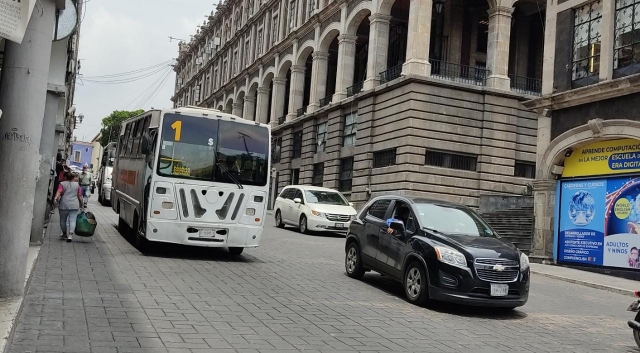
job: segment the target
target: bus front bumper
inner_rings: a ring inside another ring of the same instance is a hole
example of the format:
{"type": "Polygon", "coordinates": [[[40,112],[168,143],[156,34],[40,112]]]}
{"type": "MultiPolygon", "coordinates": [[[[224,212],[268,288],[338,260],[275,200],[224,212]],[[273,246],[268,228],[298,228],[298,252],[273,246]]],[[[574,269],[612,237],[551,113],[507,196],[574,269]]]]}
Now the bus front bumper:
{"type": "Polygon", "coordinates": [[[201,224],[176,221],[166,221],[152,220],[147,222],[147,239],[150,241],[179,244],[204,247],[257,247],[260,241],[263,229],[261,226],[252,226],[237,224],[219,224],[215,223],[201,224]]]}

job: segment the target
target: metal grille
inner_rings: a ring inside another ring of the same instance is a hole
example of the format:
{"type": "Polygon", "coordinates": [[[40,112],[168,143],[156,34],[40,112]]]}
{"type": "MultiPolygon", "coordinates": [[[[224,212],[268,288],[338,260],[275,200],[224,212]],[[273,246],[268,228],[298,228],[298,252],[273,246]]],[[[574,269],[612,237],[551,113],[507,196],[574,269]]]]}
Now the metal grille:
{"type": "Polygon", "coordinates": [[[486,81],[489,71],[483,67],[473,67],[431,59],[430,61],[431,67],[431,76],[435,78],[459,82],[473,85],[484,86],[486,85],[486,81]]]}
{"type": "Polygon", "coordinates": [[[323,181],[324,163],[318,163],[313,165],[313,169],[312,184],[314,186],[321,186],[323,185],[323,181]]]}
{"type": "Polygon", "coordinates": [[[402,64],[400,64],[387,69],[387,70],[380,73],[380,77],[381,83],[386,83],[400,77],[402,73],[402,64]]]}
{"type": "Polygon", "coordinates": [[[517,261],[501,259],[477,259],[476,258],[475,263],[481,265],[488,265],[492,266],[496,265],[511,266],[519,266],[519,265],[517,261]]]}
{"type": "Polygon", "coordinates": [[[514,172],[514,176],[527,178],[531,179],[534,179],[535,177],[536,164],[534,163],[520,162],[516,162],[515,165],[514,172]]]}
{"type": "Polygon", "coordinates": [[[339,180],[339,191],[346,192],[350,192],[352,189],[353,168],[353,164],[354,160],[353,157],[348,157],[341,160],[341,168],[339,180]]]}
{"type": "Polygon", "coordinates": [[[301,157],[302,143],[302,131],[298,131],[293,133],[293,139],[292,158],[299,158],[301,157]]]}
{"type": "Polygon", "coordinates": [[[326,218],[330,221],[339,222],[346,222],[350,221],[350,217],[349,215],[331,214],[326,214],[326,218]]]}
{"type": "Polygon", "coordinates": [[[306,107],[307,109],[306,105],[305,107],[303,107],[297,110],[297,117],[300,117],[304,115],[306,111],[306,107]]]}
{"type": "Polygon", "coordinates": [[[524,94],[534,95],[537,96],[541,95],[541,87],[542,81],[538,79],[513,75],[509,75],[510,81],[510,86],[512,91],[524,94]]]}
{"type": "Polygon", "coordinates": [[[331,103],[332,97],[332,95],[330,95],[328,96],[323,98],[319,100],[319,103],[320,107],[323,107],[331,103]]]}
{"type": "Polygon", "coordinates": [[[475,156],[462,155],[443,152],[437,151],[427,150],[425,157],[425,164],[427,165],[462,170],[476,171],[477,163],[477,157],[475,156]]]}
{"type": "Polygon", "coordinates": [[[475,267],[478,278],[484,281],[495,283],[506,283],[515,282],[519,275],[519,265],[517,261],[501,259],[475,259],[475,267]],[[495,266],[502,266],[502,270],[494,269],[495,266]]]}
{"type": "Polygon", "coordinates": [[[395,148],[391,149],[379,151],[373,153],[373,167],[376,168],[390,166],[396,164],[396,149],[395,148]]]}
{"type": "Polygon", "coordinates": [[[362,91],[363,87],[363,81],[354,84],[354,85],[347,88],[347,97],[350,97],[362,91]]]}

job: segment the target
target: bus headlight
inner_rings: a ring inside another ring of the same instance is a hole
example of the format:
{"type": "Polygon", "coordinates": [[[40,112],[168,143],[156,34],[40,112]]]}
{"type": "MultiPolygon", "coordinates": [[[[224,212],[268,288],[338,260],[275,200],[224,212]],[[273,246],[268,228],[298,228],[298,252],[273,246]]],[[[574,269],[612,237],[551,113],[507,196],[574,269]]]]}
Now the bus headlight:
{"type": "Polygon", "coordinates": [[[173,209],[174,205],[173,202],[162,202],[162,206],[161,204],[162,209],[173,209]]]}
{"type": "Polygon", "coordinates": [[[255,215],[255,208],[247,208],[246,211],[246,215],[251,216],[255,215]]]}

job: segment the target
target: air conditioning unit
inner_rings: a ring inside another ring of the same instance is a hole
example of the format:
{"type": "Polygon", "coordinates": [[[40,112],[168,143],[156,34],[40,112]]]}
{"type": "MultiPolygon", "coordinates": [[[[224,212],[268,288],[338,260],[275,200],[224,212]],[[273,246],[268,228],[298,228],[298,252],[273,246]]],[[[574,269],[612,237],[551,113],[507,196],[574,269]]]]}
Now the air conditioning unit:
{"type": "Polygon", "coordinates": [[[215,37],[212,42],[214,46],[219,46],[221,43],[221,39],[219,37],[215,37]]]}

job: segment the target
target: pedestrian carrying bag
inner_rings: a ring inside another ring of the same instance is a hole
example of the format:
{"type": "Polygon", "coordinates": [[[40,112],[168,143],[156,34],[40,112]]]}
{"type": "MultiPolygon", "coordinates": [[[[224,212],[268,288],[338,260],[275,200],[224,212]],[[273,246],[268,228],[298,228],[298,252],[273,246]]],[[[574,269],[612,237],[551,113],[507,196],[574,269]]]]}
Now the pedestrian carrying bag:
{"type": "Polygon", "coordinates": [[[75,234],[82,237],[90,237],[94,235],[95,230],[97,226],[97,222],[95,216],[90,212],[81,212],[77,217],[76,221],[76,225],[75,234]]]}

